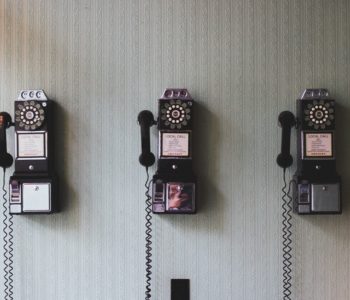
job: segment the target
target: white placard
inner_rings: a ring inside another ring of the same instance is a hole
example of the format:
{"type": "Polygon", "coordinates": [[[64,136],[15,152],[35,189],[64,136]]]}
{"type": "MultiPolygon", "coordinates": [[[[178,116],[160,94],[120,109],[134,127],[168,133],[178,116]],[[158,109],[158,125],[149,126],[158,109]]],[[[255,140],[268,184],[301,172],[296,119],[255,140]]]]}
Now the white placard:
{"type": "Polygon", "coordinates": [[[188,157],[189,155],[189,133],[162,133],[162,156],[169,156],[174,157],[172,156],[188,157]]]}
{"type": "Polygon", "coordinates": [[[305,137],[306,145],[306,151],[305,156],[308,157],[331,157],[333,156],[332,145],[332,134],[330,133],[307,133],[305,137]]]}
{"type": "Polygon", "coordinates": [[[34,134],[18,134],[18,157],[44,157],[45,155],[45,138],[44,133],[36,133],[34,134]]]}
{"type": "Polygon", "coordinates": [[[23,198],[23,212],[50,212],[50,195],[51,183],[23,183],[23,192],[22,190],[23,198]]]}

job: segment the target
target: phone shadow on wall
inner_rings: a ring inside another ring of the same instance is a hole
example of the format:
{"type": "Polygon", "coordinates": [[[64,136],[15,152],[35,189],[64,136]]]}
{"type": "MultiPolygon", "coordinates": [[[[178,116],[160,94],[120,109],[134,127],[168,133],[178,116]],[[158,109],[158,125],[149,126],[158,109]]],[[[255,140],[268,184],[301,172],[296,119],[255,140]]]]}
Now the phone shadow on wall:
{"type": "Polygon", "coordinates": [[[56,113],[55,118],[55,126],[54,130],[55,136],[54,144],[55,150],[55,165],[56,171],[59,177],[58,183],[59,183],[58,199],[59,203],[59,212],[63,212],[73,210],[77,203],[72,199],[75,199],[75,195],[74,191],[67,181],[70,176],[68,174],[71,169],[68,165],[72,158],[68,159],[71,155],[68,150],[66,143],[69,137],[68,138],[69,131],[73,129],[68,127],[68,113],[57,101],[55,109],[56,113]]]}
{"type": "MultiPolygon", "coordinates": [[[[208,216],[215,214],[215,216],[222,215],[223,205],[220,204],[223,198],[215,183],[215,176],[217,176],[217,170],[220,141],[220,134],[218,118],[201,103],[197,101],[195,109],[194,121],[193,140],[193,170],[197,180],[196,187],[197,213],[194,215],[163,215],[161,219],[165,219],[170,223],[176,224],[177,228],[183,226],[185,231],[192,227],[194,231],[203,230],[208,231],[208,216]],[[203,220],[203,216],[206,226],[195,226],[197,221],[203,220]],[[189,221],[193,226],[189,227],[189,221]]],[[[216,222],[214,228],[211,227],[211,231],[221,231],[221,222],[216,222]]]]}

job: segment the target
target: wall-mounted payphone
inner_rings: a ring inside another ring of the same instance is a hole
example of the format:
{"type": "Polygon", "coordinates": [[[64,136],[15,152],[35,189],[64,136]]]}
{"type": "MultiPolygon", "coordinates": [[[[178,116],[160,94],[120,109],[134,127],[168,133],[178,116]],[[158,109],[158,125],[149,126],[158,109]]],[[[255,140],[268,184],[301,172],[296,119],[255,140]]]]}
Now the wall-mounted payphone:
{"type": "Polygon", "coordinates": [[[291,128],[296,126],[297,130],[297,171],[293,177],[294,185],[293,194],[294,204],[293,206],[295,211],[300,214],[336,214],[341,213],[340,178],[336,171],[335,140],[335,100],[331,99],[328,90],[324,89],[306,89],[297,101],[297,116],[295,117],[291,112],[287,111],[282,112],[279,116],[279,122],[282,127],[282,150],[277,159],[278,165],[285,169],[291,165],[293,161],[290,151],[290,136],[291,128]]]}
{"type": "Polygon", "coordinates": [[[153,114],[149,111],[141,111],[138,117],[138,121],[141,127],[142,147],[142,153],[139,159],[140,163],[146,167],[153,165],[155,159],[150,150],[150,138],[149,129],[153,124],[158,124],[158,154],[157,169],[156,173],[153,177],[152,200],[152,211],[155,213],[181,214],[196,213],[196,179],[192,170],[192,143],[193,113],[194,101],[186,89],[167,89],[158,101],[158,118],[157,123],[154,119],[153,114]]]}
{"type": "Polygon", "coordinates": [[[0,113],[0,129],[1,145],[0,166],[6,168],[13,164],[11,155],[7,153],[6,138],[6,129],[13,125],[15,129],[15,172],[10,178],[10,214],[52,213],[57,211],[55,192],[56,181],[53,169],[53,142],[52,131],[53,121],[52,110],[53,102],[47,98],[43,90],[26,90],[20,92],[18,99],[15,102],[15,121],[13,124],[9,114],[4,112],[0,113]]]}
{"type": "Polygon", "coordinates": [[[283,300],[291,299],[292,247],[292,232],[291,213],[292,209],[299,214],[341,214],[341,180],[336,171],[335,148],[335,100],[331,98],[327,89],[319,89],[306,89],[296,101],[297,115],[289,111],[282,111],[278,118],[282,131],[281,153],[277,156],[277,164],[284,169],[283,175],[284,185],[282,189],[283,195],[282,213],[283,220],[282,224],[283,240],[283,300]],[[297,130],[297,169],[287,189],[286,169],[292,165],[293,161],[290,151],[291,130],[295,126],[297,130]],[[289,195],[291,187],[293,191],[292,196],[289,195]]]}
{"type": "Polygon", "coordinates": [[[152,262],[151,257],[152,231],[151,224],[152,213],[163,214],[194,214],[196,211],[196,179],[192,169],[193,143],[193,119],[194,101],[189,93],[186,89],[175,89],[171,88],[165,90],[162,96],[158,101],[158,117],[156,122],[151,111],[145,110],[140,112],[138,116],[138,122],[141,128],[141,138],[142,152],[139,158],[139,162],[146,167],[147,177],[145,185],[146,189],[146,283],[145,300],[151,299],[151,276],[152,262]],[[155,157],[150,148],[150,127],[156,124],[158,125],[158,150],[157,171],[151,180],[149,180],[148,168],[153,165],[155,161],[155,157]],[[152,185],[152,192],[149,191],[152,185]]]}
{"type": "Polygon", "coordinates": [[[58,211],[56,196],[56,178],[53,168],[53,102],[47,98],[43,90],[25,90],[20,92],[18,99],[15,101],[14,106],[15,114],[13,123],[11,116],[6,112],[0,112],[0,165],[4,171],[2,188],[4,192],[3,197],[4,201],[3,206],[4,258],[4,290],[5,300],[13,300],[13,294],[13,215],[30,214],[48,214],[58,211]],[[9,211],[6,197],[7,193],[5,187],[5,170],[13,164],[13,157],[7,151],[7,147],[6,130],[14,125],[15,163],[15,168],[14,173],[10,178],[9,211]]]}

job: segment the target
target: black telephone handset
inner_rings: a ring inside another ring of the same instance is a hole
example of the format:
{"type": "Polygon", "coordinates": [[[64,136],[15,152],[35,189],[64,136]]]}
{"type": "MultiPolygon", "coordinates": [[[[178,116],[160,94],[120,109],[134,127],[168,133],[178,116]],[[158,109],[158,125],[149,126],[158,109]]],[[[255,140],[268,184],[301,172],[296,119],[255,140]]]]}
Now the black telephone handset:
{"type": "Polygon", "coordinates": [[[153,165],[155,161],[155,157],[153,153],[151,152],[150,147],[150,127],[156,123],[154,120],[154,118],[153,113],[147,110],[144,110],[139,113],[138,118],[138,123],[140,124],[141,132],[141,140],[142,152],[139,158],[139,162],[145,167],[149,167],[153,165]]]}
{"type": "Polygon", "coordinates": [[[7,146],[6,129],[13,125],[12,122],[11,117],[8,113],[4,112],[1,112],[0,115],[0,167],[4,168],[4,169],[9,167],[12,165],[13,161],[13,157],[7,151],[7,146]]]}
{"type": "Polygon", "coordinates": [[[0,166],[6,168],[12,166],[12,159],[11,155],[7,153],[6,136],[6,129],[10,126],[15,125],[15,172],[10,178],[10,214],[17,214],[50,213],[57,211],[55,192],[56,186],[56,179],[53,168],[52,111],[53,102],[47,98],[43,90],[25,90],[20,92],[18,99],[15,102],[15,122],[11,123],[11,118],[9,114],[4,112],[0,113],[0,166]]]}
{"type": "Polygon", "coordinates": [[[283,111],[279,116],[278,120],[279,124],[282,128],[282,134],[281,153],[278,155],[277,160],[278,165],[282,167],[282,168],[286,168],[292,165],[293,161],[293,158],[290,153],[291,128],[295,126],[296,122],[295,117],[291,112],[287,111],[283,111]]]}
{"type": "Polygon", "coordinates": [[[282,149],[281,153],[277,158],[278,165],[285,169],[291,165],[293,161],[290,155],[290,131],[293,126],[297,124],[297,170],[293,178],[295,184],[293,189],[294,209],[298,214],[334,214],[341,213],[341,181],[339,176],[336,171],[335,148],[335,100],[330,98],[328,90],[324,89],[306,89],[301,96],[296,102],[297,106],[297,118],[291,112],[285,111],[279,115],[279,122],[282,127],[282,149]]]}
{"type": "Polygon", "coordinates": [[[153,213],[184,214],[196,213],[196,179],[192,170],[192,141],[193,113],[194,101],[186,89],[166,89],[162,96],[158,101],[158,118],[157,123],[154,121],[153,114],[149,111],[141,111],[138,117],[138,121],[141,127],[141,132],[142,152],[139,158],[140,163],[144,166],[149,167],[154,163],[154,156],[150,150],[150,142],[149,129],[153,124],[157,124],[159,129],[158,144],[157,171],[153,177],[152,198],[152,209],[153,213]]]}

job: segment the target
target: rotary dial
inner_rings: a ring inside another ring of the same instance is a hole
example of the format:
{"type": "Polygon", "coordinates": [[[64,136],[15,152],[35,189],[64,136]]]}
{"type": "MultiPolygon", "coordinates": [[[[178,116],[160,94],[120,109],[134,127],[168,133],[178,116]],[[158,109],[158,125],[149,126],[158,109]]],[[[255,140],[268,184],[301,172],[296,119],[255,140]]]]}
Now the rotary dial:
{"type": "Polygon", "coordinates": [[[189,107],[193,104],[192,103],[187,101],[187,103],[180,100],[170,100],[170,102],[163,105],[165,106],[161,109],[161,120],[163,120],[165,125],[170,127],[171,129],[175,129],[175,128],[179,129],[183,126],[186,126],[191,118],[190,114],[191,110],[189,107]]]}
{"type": "Polygon", "coordinates": [[[313,104],[309,104],[307,105],[307,109],[304,111],[305,115],[305,121],[307,121],[309,127],[313,127],[315,129],[325,129],[326,127],[331,125],[333,120],[334,120],[334,108],[331,107],[330,103],[326,103],[322,100],[318,101],[314,101],[313,104]]]}
{"type": "Polygon", "coordinates": [[[18,104],[16,110],[16,122],[18,122],[18,126],[22,129],[27,130],[35,130],[41,127],[45,119],[44,110],[42,106],[39,102],[33,101],[24,101],[23,104],[18,104]]]}

